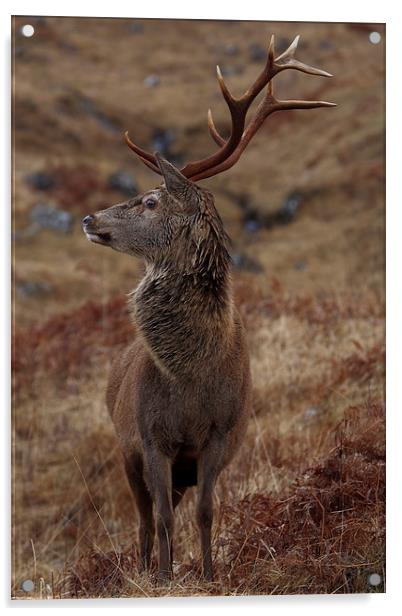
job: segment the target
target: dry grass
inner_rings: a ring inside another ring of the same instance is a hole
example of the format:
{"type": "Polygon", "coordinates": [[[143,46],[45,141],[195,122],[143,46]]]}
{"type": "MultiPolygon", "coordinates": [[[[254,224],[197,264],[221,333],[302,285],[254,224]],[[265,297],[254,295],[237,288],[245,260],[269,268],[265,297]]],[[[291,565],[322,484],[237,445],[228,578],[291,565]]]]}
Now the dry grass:
{"type": "MultiPolygon", "coordinates": [[[[111,349],[119,349],[131,330],[124,302],[119,297],[104,306],[89,304],[69,314],[52,317],[39,328],[21,332],[16,345],[16,395],[14,483],[15,491],[15,593],[19,596],[18,579],[44,579],[54,596],[133,596],[169,594],[239,594],[315,592],[362,592],[369,589],[366,579],[371,571],[382,571],[384,543],[383,312],[370,294],[356,305],[347,300],[291,297],[275,282],[268,298],[239,303],[249,332],[254,382],[254,415],[237,463],[224,472],[217,489],[214,550],[218,582],[206,586],[199,578],[198,542],[192,493],[180,505],[176,527],[176,582],[168,589],[158,589],[151,580],[137,574],[135,543],[137,519],[113,431],[105,411],[103,393],[111,349]]],[[[244,280],[237,288],[238,299],[246,292],[244,280]]]]}
{"type": "Polygon", "coordinates": [[[213,550],[217,579],[212,585],[201,580],[193,490],[186,495],[176,515],[175,582],[161,589],[152,578],[137,573],[136,536],[138,521],[111,423],[105,410],[104,391],[111,358],[135,333],[126,310],[125,295],[138,280],[142,268],[133,260],[86,242],[77,224],[72,234],[63,236],[45,231],[15,243],[14,280],[45,280],[53,286],[49,296],[14,297],[13,400],[13,596],[23,598],[372,592],[384,591],[384,584],[369,586],[368,575],[378,572],[384,580],[385,556],[384,312],[383,61],[380,46],[370,46],[364,26],[341,24],[287,24],[188,22],[165,22],[162,42],[158,22],[144,21],[144,34],[130,33],[128,20],[81,20],[52,18],[36,24],[37,38],[15,41],[20,50],[15,61],[15,176],[14,229],[21,232],[28,223],[30,207],[38,200],[48,199],[76,216],[122,199],[107,186],[107,175],[118,167],[132,169],[142,190],[156,183],[152,173],[136,164],[121,145],[120,132],[128,127],[147,148],[154,127],[176,130],[176,150],[191,159],[210,151],[203,113],[212,103],[219,126],[225,126],[226,118],[211,71],[217,62],[242,68],[229,79],[234,91],[242,90],[260,67],[249,61],[248,42],[264,43],[270,31],[288,39],[300,32],[305,43],[299,57],[339,75],[324,83],[291,73],[278,84],[280,96],[317,96],[340,103],[336,111],[313,111],[306,122],[300,112],[269,122],[237,168],[207,183],[215,195],[236,248],[261,262],[263,274],[234,273],[235,295],[248,331],[254,388],[254,413],[237,459],[220,477],[216,492],[213,550]],[[303,204],[294,223],[248,235],[240,224],[241,212],[233,195],[246,192],[262,213],[270,213],[294,189],[304,193],[303,204]],[[30,189],[24,177],[33,170],[53,168],[59,184],[46,194],[30,189]],[[92,101],[117,129],[114,133],[84,111],[82,96],[92,101]],[[142,79],[153,72],[161,75],[160,87],[145,89],[142,79]],[[28,595],[20,589],[24,579],[33,579],[34,591],[28,595]],[[238,46],[238,55],[231,57],[225,50],[229,44],[238,46]]]}

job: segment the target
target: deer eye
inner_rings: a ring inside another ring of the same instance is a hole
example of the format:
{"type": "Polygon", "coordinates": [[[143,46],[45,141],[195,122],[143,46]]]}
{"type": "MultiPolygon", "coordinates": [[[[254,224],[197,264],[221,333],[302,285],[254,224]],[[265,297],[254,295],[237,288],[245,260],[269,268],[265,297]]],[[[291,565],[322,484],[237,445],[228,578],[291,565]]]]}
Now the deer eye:
{"type": "Polygon", "coordinates": [[[153,209],[156,207],[157,203],[155,199],[151,198],[147,198],[144,203],[145,206],[149,209],[153,209]]]}

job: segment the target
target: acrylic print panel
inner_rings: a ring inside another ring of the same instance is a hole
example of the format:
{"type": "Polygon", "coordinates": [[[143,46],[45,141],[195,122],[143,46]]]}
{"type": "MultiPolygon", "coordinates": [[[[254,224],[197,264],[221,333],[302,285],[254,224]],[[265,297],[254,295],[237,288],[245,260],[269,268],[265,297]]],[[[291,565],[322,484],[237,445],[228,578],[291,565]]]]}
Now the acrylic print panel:
{"type": "Polygon", "coordinates": [[[252,22],[31,17],[13,18],[13,278],[14,282],[12,596],[25,599],[384,592],[384,142],[385,27],[379,24],[252,22]],[[274,78],[276,98],[333,101],[337,107],[278,111],[267,118],[235,166],[196,184],[162,161],[164,185],[145,199],[138,196],[161,185],[161,178],[128,148],[122,137],[126,129],[138,145],[179,167],[217,152],[231,132],[230,116],[214,74],[217,63],[229,90],[239,97],[263,70],[271,33],[275,33],[276,59],[300,33],[296,59],[334,74],[333,79],[286,69],[274,78]],[[121,444],[130,450],[140,440],[139,450],[151,470],[145,481],[155,497],[158,527],[171,525],[170,478],[176,491],[192,483],[175,510],[172,573],[168,542],[159,537],[169,583],[159,581],[157,540],[146,572],[140,566],[152,539],[148,515],[147,547],[138,540],[140,517],[126,476],[121,444]],[[204,578],[197,518],[208,528],[210,492],[206,486],[207,464],[218,465],[210,443],[215,438],[226,460],[232,452],[228,432],[229,410],[240,441],[236,457],[219,473],[213,497],[212,555],[213,581],[204,578]],[[134,340],[133,357],[120,359],[134,385],[119,407],[128,409],[116,431],[104,401],[112,359],[134,340]],[[245,406],[244,393],[234,375],[245,376],[245,360],[235,361],[233,317],[232,296],[244,325],[251,365],[251,412],[246,427],[236,423],[245,406]],[[161,436],[160,415],[169,411],[175,439],[161,436]],[[128,295],[146,275],[147,307],[140,292],[128,304],[128,295]],[[161,444],[157,446],[148,420],[154,407],[161,444]],[[132,427],[145,408],[145,441],[132,427]],[[207,111],[211,107],[217,133],[208,134],[207,111]],[[138,357],[146,357],[147,372],[138,376],[138,357]],[[126,205],[104,215],[98,212],[118,203],[126,205]],[[226,245],[233,261],[230,287],[226,245]],[[150,369],[161,387],[150,389],[150,369]],[[159,446],[158,465],[148,462],[159,446]],[[214,194],[216,209],[204,189],[214,194]],[[233,241],[228,246],[222,224],[233,241]]]}

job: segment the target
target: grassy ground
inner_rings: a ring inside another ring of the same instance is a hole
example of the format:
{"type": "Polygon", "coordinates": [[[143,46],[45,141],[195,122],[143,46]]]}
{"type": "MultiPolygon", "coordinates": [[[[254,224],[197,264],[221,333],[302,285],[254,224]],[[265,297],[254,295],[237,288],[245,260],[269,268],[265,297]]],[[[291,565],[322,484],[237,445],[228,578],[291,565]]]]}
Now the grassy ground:
{"type": "Polygon", "coordinates": [[[372,45],[367,38],[371,29],[386,34],[381,26],[337,24],[170,22],[122,20],[86,20],[54,18],[35,21],[36,35],[24,40],[18,32],[25,18],[16,19],[14,71],[14,233],[14,282],[47,283],[49,291],[36,295],[14,294],[13,465],[13,597],[88,597],[181,595],[382,592],[385,584],[369,585],[369,574],[378,573],[384,579],[385,496],[384,375],[384,161],[383,157],[384,43],[372,45]],[[298,57],[337,75],[330,81],[293,73],[279,76],[277,90],[280,97],[321,98],[339,103],[337,109],[291,112],[271,117],[239,164],[226,174],[204,182],[214,193],[236,250],[260,263],[261,273],[234,272],[236,298],[248,331],[254,388],[254,414],[238,458],[220,477],[215,496],[216,520],[213,547],[217,580],[213,585],[201,582],[193,493],[187,493],[176,517],[175,582],[159,589],[151,578],[138,575],[136,565],[137,517],[112,428],[104,405],[104,389],[111,358],[135,333],[126,313],[125,295],[141,276],[141,265],[127,257],[87,243],[78,225],[81,215],[124,199],[106,183],[109,174],[119,168],[133,172],[141,191],[156,184],[154,175],[135,161],[120,140],[125,128],[147,148],[155,128],[171,128],[177,137],[171,150],[187,159],[203,157],[214,148],[206,132],[206,110],[212,105],[217,125],[227,127],[227,116],[214,76],[215,63],[233,72],[225,79],[239,94],[256,76],[262,63],[251,60],[250,43],[265,45],[271,31],[276,33],[279,47],[299,33],[303,36],[298,57]],[[294,222],[249,234],[244,228],[238,195],[245,194],[262,215],[269,216],[295,190],[304,196],[294,222]],[[26,235],[31,207],[43,199],[71,212],[76,223],[70,235],[46,231],[26,235]],[[51,171],[59,180],[48,192],[33,190],[25,178],[40,169],[51,171]],[[153,73],[160,77],[159,85],[147,89],[143,80],[153,73]],[[26,594],[20,587],[25,579],[34,581],[34,591],[26,594]]]}

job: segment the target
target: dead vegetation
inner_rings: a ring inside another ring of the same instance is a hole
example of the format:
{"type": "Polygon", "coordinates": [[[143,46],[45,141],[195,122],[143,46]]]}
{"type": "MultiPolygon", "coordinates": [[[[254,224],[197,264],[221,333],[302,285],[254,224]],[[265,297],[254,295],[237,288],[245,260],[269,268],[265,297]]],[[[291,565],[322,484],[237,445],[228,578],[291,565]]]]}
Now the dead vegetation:
{"type": "MultiPolygon", "coordinates": [[[[215,544],[215,556],[219,581],[216,585],[199,582],[199,562],[177,565],[176,582],[166,594],[175,594],[185,586],[185,593],[192,594],[296,594],[372,591],[368,578],[373,571],[384,573],[383,555],[385,536],[385,484],[384,407],[374,401],[361,406],[347,408],[342,421],[329,433],[313,466],[305,468],[284,490],[248,494],[231,504],[221,503],[217,513],[220,538],[215,544]]],[[[61,597],[63,590],[75,597],[102,596],[147,596],[161,593],[146,578],[133,574],[137,566],[137,553],[132,545],[123,550],[102,551],[96,548],[85,552],[70,568],[68,574],[57,587],[61,597]]]]}
{"type": "MultiPolygon", "coordinates": [[[[369,297],[355,306],[350,299],[325,299],[328,310],[321,313],[322,300],[291,298],[274,280],[268,299],[254,300],[251,285],[248,303],[239,302],[249,331],[254,381],[254,416],[237,464],[225,472],[219,483],[216,501],[216,537],[214,549],[218,583],[207,585],[200,581],[197,532],[192,522],[193,495],[188,495],[179,509],[177,525],[176,583],[164,591],[136,572],[136,514],[113,432],[104,408],[103,389],[111,354],[133,334],[124,299],[119,296],[104,306],[89,303],[74,312],[53,317],[39,327],[19,332],[16,340],[15,383],[16,415],[14,419],[15,451],[15,513],[17,517],[15,555],[19,576],[32,576],[32,549],[36,579],[46,579],[53,596],[137,596],[166,594],[249,594],[371,591],[367,576],[384,568],[384,485],[385,459],[383,389],[384,372],[383,309],[369,297]],[[190,551],[192,558],[180,561],[190,551]]],[[[244,280],[239,294],[246,292],[244,280]]]]}
{"type": "Polygon", "coordinates": [[[78,226],[63,237],[47,231],[15,243],[15,279],[51,282],[53,291],[44,297],[14,296],[13,387],[13,596],[26,598],[372,592],[383,592],[385,569],[384,296],[384,264],[383,57],[379,47],[369,45],[365,25],[165,22],[163,44],[159,49],[159,22],[123,20],[83,20],[51,18],[35,23],[37,39],[16,39],[15,74],[15,175],[14,230],[24,228],[31,205],[44,198],[74,213],[77,222],[82,214],[120,199],[107,185],[107,177],[118,168],[132,169],[142,191],[156,182],[152,174],[135,163],[120,142],[125,127],[148,149],[154,128],[173,128],[176,138],[173,149],[188,159],[204,156],[213,146],[206,140],[203,110],[212,104],[217,124],[224,128],[226,114],[210,72],[217,62],[234,70],[226,79],[239,93],[259,69],[245,41],[265,42],[272,30],[284,41],[301,32],[300,55],[338,75],[319,93],[293,75],[278,86],[281,96],[323,97],[340,103],[331,122],[319,114],[305,122],[301,114],[273,117],[237,169],[209,183],[236,247],[261,263],[262,273],[234,272],[235,295],[248,331],[254,388],[254,414],[238,458],[220,478],[215,497],[216,531],[213,549],[217,580],[213,585],[202,582],[192,492],[180,504],[176,526],[175,583],[158,589],[152,577],[138,575],[136,548],[137,517],[115,438],[104,404],[104,390],[111,356],[135,334],[126,307],[126,295],[137,282],[141,269],[132,259],[87,244],[78,226]],[[245,191],[264,215],[276,210],[289,191],[302,191],[303,205],[292,223],[249,234],[241,227],[241,211],[232,195],[245,191]],[[49,192],[33,190],[26,179],[33,171],[51,169],[58,181],[49,192]],[[147,89],[142,81],[152,73],[160,73],[160,85],[147,89]],[[25,579],[34,581],[34,591],[26,594],[20,587],[25,579]],[[372,572],[382,576],[378,587],[368,583],[372,572]],[[178,82],[188,84],[185,97],[178,82]],[[192,64],[181,62],[191,52],[192,64]],[[230,44],[239,51],[227,53],[230,44]],[[159,116],[160,127],[151,124],[159,116]]]}
{"type": "Polygon", "coordinates": [[[248,495],[234,506],[222,508],[228,534],[228,560],[236,565],[229,568],[228,577],[236,592],[258,593],[302,593],[367,592],[369,572],[383,569],[382,552],[384,543],[385,489],[384,408],[376,402],[367,402],[364,406],[346,408],[343,419],[327,439],[325,451],[311,468],[306,468],[290,487],[278,496],[259,494],[248,495]]]}

